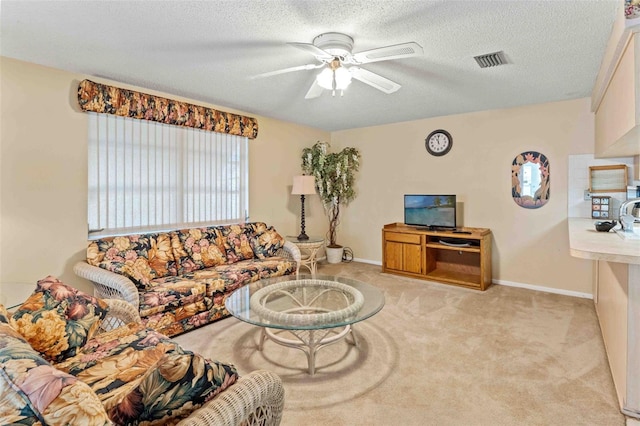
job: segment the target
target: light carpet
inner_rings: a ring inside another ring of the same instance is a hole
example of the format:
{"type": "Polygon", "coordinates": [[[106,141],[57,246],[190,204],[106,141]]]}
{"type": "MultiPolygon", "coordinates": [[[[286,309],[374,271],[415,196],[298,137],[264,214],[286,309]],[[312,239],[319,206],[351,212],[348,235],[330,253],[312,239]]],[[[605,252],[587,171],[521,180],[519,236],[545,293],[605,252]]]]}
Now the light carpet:
{"type": "Polygon", "coordinates": [[[342,275],[375,285],[385,293],[386,305],[378,314],[354,326],[360,343],[355,347],[343,340],[320,350],[317,356],[315,377],[308,376],[305,355],[300,351],[267,341],[262,352],[256,351],[260,329],[231,317],[174,338],[185,347],[211,358],[233,363],[241,374],[260,369],[273,371],[283,379],[285,390],[285,407],[281,425],[625,425],[625,420],[619,409],[592,300],[495,285],[483,292],[384,274],[379,266],[353,262],[335,265],[321,264],[318,273],[342,275]]]}

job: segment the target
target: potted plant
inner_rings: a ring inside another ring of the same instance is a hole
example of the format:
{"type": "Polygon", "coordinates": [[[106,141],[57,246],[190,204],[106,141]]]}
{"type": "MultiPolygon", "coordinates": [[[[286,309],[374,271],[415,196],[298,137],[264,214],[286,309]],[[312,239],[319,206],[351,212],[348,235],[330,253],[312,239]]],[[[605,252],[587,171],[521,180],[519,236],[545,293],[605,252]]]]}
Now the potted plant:
{"type": "Polygon", "coordinates": [[[328,243],[326,247],[328,263],[339,263],[342,259],[343,247],[336,243],[336,234],[340,219],[341,207],[348,205],[356,196],[354,187],[355,175],[359,168],[360,160],[360,153],[356,148],[347,147],[337,153],[328,153],[330,145],[325,142],[319,141],[310,148],[304,148],[302,156],[302,169],[304,173],[315,177],[316,188],[322,202],[329,221],[329,230],[327,236],[328,243]]]}

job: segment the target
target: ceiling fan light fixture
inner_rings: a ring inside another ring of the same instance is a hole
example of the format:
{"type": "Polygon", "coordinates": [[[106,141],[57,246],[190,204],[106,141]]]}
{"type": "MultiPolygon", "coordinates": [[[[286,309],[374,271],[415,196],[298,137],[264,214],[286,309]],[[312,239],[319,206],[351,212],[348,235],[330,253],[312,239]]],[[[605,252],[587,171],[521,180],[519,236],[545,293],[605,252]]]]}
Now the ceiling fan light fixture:
{"type": "Polygon", "coordinates": [[[342,67],[338,61],[333,61],[330,68],[326,68],[317,75],[316,80],[318,85],[323,88],[332,91],[333,96],[335,96],[335,91],[337,90],[341,91],[341,95],[343,95],[345,89],[350,85],[352,77],[350,72],[346,68],[342,67]]]}
{"type": "Polygon", "coordinates": [[[344,90],[350,85],[351,81],[351,74],[345,67],[340,67],[334,71],[335,76],[336,88],[338,90],[344,90]]]}
{"type": "Polygon", "coordinates": [[[317,84],[323,88],[328,90],[332,90],[333,88],[333,72],[330,68],[326,68],[320,72],[317,76],[316,78],[317,84]]]}
{"type": "Polygon", "coordinates": [[[366,63],[414,57],[424,54],[421,46],[415,42],[410,42],[376,48],[352,54],[353,38],[345,34],[332,32],[319,35],[311,43],[288,43],[292,46],[300,49],[314,56],[319,63],[287,68],[262,75],[267,76],[306,69],[323,68],[316,76],[311,86],[305,95],[305,99],[312,99],[321,96],[323,90],[330,90],[335,97],[335,91],[340,91],[341,97],[350,84],[353,78],[387,94],[393,93],[400,89],[401,85],[380,75],[359,67],[366,63]]]}

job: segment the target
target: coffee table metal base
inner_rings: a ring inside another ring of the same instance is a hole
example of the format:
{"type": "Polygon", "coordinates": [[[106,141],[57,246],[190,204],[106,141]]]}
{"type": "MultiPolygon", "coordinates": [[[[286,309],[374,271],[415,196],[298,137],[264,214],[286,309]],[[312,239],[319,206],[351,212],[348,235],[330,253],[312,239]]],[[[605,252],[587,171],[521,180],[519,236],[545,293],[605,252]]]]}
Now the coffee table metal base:
{"type": "Polygon", "coordinates": [[[316,354],[320,349],[338,341],[350,335],[351,339],[347,342],[354,346],[358,345],[357,338],[351,325],[347,325],[343,327],[328,329],[300,330],[286,330],[263,328],[260,338],[258,349],[262,351],[265,339],[268,338],[278,344],[303,351],[307,357],[308,365],[308,372],[312,377],[315,373],[315,360],[316,354]],[[289,332],[297,339],[290,339],[278,335],[277,332],[289,332]]]}

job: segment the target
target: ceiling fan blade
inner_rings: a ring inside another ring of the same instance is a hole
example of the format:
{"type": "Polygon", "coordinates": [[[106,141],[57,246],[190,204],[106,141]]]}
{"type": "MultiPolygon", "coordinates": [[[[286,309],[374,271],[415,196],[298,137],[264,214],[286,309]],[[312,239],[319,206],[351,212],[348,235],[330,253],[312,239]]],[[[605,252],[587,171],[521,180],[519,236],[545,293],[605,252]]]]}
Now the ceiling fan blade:
{"type": "Polygon", "coordinates": [[[310,99],[319,97],[322,93],[324,89],[318,84],[316,79],[314,79],[314,81],[310,88],[305,96],[305,99],[310,99]]]}
{"type": "Polygon", "coordinates": [[[328,61],[333,60],[334,56],[312,44],[306,43],[299,43],[291,42],[287,44],[297,48],[298,48],[307,52],[313,55],[319,60],[324,61],[322,60],[328,61]]]}
{"type": "Polygon", "coordinates": [[[394,93],[401,88],[401,85],[390,80],[377,74],[361,68],[357,67],[350,67],[349,70],[351,73],[352,77],[362,82],[371,86],[388,94],[394,93]]]}
{"type": "Polygon", "coordinates": [[[283,69],[264,73],[260,74],[250,77],[252,79],[263,78],[286,73],[303,70],[309,70],[319,68],[324,66],[325,64],[309,64],[293,67],[283,69]]]}
{"type": "Polygon", "coordinates": [[[356,53],[352,55],[352,62],[356,64],[361,64],[387,60],[404,58],[423,55],[423,48],[418,44],[414,42],[405,43],[378,48],[356,53]]]}

